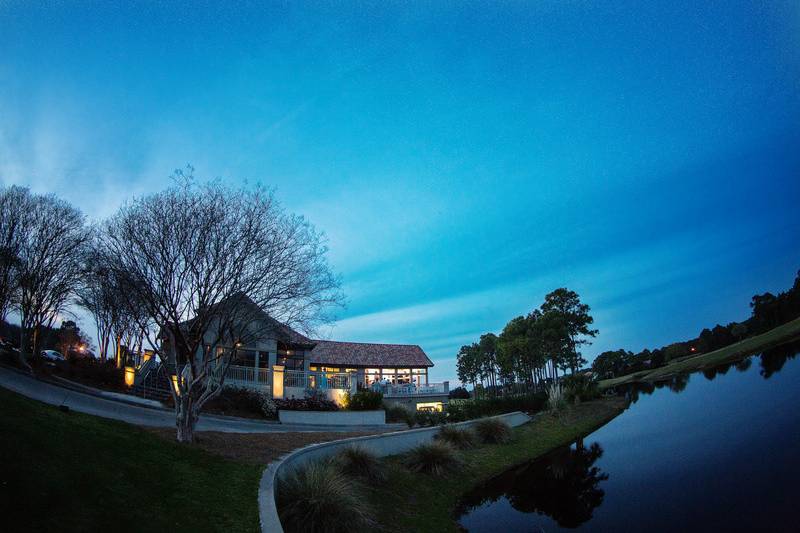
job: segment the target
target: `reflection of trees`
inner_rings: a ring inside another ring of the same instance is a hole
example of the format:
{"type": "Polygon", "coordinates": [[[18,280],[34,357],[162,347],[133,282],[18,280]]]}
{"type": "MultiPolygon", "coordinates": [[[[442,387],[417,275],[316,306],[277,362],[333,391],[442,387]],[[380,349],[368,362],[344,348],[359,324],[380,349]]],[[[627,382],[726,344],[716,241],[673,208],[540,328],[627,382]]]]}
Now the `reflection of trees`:
{"type": "Polygon", "coordinates": [[[640,394],[650,395],[656,390],[656,385],[649,382],[633,382],[619,389],[624,393],[631,403],[635,403],[638,401],[640,394]]]}
{"type": "Polygon", "coordinates": [[[760,356],[760,364],[761,368],[760,373],[765,379],[769,379],[773,374],[780,371],[788,359],[793,359],[800,351],[800,341],[789,343],[764,351],[760,356]]]}
{"type": "Polygon", "coordinates": [[[556,450],[540,459],[504,473],[467,495],[459,506],[458,514],[463,514],[471,509],[505,496],[513,508],[521,512],[542,514],[550,517],[563,527],[574,528],[590,520],[594,509],[603,503],[604,492],[598,485],[609,476],[593,465],[604,451],[597,442],[585,448],[580,440],[576,448],[565,447],[556,450]]]}
{"type": "Polygon", "coordinates": [[[748,370],[751,366],[752,365],[752,361],[751,357],[747,357],[747,358],[741,360],[736,363],[735,364],[736,370],[740,372],[744,372],[748,370]]]}

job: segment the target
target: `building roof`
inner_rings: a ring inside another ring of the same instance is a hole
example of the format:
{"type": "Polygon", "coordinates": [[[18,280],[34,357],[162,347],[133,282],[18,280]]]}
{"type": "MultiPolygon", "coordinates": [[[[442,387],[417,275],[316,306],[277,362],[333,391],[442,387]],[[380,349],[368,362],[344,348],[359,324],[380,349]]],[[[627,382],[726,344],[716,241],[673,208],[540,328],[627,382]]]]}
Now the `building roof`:
{"type": "Polygon", "coordinates": [[[344,366],[387,367],[430,367],[434,366],[423,350],[416,345],[361,343],[320,340],[314,340],[316,344],[310,354],[311,363],[344,366]]]}

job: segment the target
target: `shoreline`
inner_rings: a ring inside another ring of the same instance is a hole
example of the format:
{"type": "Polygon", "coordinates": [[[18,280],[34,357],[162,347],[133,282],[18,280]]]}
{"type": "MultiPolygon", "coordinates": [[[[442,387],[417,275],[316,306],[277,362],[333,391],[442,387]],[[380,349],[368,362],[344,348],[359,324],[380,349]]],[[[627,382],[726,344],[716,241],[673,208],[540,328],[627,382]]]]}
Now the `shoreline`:
{"type": "Polygon", "coordinates": [[[585,402],[569,408],[558,414],[546,412],[540,413],[529,423],[514,429],[511,442],[500,445],[482,445],[463,453],[467,467],[461,472],[448,477],[438,478],[422,474],[413,474],[401,465],[402,456],[387,457],[386,465],[389,476],[387,482],[379,487],[370,487],[370,502],[374,507],[379,526],[389,531],[460,531],[453,512],[463,495],[483,482],[515,466],[535,459],[561,446],[567,445],[582,437],[592,433],[612,420],[628,408],[628,401],[619,397],[614,397],[585,402]]]}
{"type": "Polygon", "coordinates": [[[662,380],[677,374],[702,370],[706,368],[738,360],[774,347],[800,339],[800,317],[759,335],[751,337],[714,351],[673,361],[663,366],[639,371],[617,377],[598,381],[598,385],[601,390],[612,388],[616,386],[635,382],[654,381],[662,380]]]}

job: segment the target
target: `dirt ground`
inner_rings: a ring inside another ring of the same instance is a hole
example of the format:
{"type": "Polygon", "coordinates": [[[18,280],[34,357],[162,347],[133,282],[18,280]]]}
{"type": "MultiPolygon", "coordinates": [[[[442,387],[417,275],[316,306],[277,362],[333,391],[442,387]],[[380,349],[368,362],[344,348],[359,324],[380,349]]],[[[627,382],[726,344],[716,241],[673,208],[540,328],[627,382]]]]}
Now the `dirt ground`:
{"type": "MultiPolygon", "coordinates": [[[[313,443],[326,442],[353,437],[368,435],[394,430],[392,428],[380,431],[362,432],[296,432],[249,434],[214,432],[199,432],[195,434],[195,442],[191,445],[235,461],[254,464],[267,464],[293,450],[313,443]]],[[[165,439],[175,440],[175,428],[148,428],[146,429],[165,439]]]]}

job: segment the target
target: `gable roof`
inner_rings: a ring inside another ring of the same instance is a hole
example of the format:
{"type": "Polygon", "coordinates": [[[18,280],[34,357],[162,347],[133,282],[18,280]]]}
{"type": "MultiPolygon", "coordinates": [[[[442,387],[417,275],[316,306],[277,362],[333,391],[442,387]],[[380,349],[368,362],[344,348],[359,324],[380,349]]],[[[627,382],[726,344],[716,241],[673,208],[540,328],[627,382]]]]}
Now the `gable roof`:
{"type": "Polygon", "coordinates": [[[342,365],[373,367],[430,367],[435,366],[420,347],[416,345],[362,343],[315,340],[316,346],[311,350],[310,357],[311,362],[317,364],[342,365]]]}
{"type": "Polygon", "coordinates": [[[278,341],[291,344],[302,344],[310,346],[314,344],[312,340],[292,328],[286,324],[272,317],[253,301],[245,293],[237,293],[214,305],[223,310],[227,308],[233,309],[240,313],[240,317],[250,322],[254,321],[272,333],[271,337],[278,341]]]}

